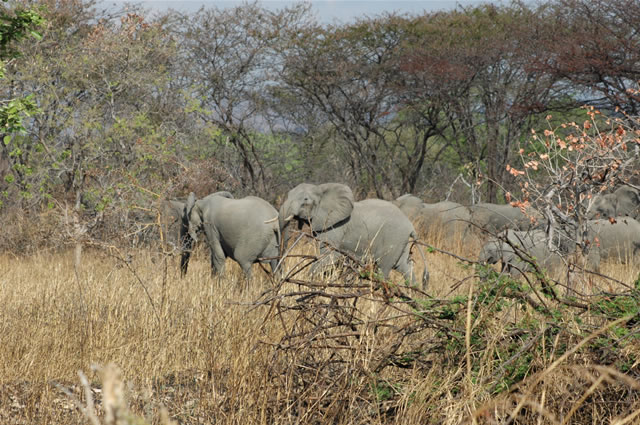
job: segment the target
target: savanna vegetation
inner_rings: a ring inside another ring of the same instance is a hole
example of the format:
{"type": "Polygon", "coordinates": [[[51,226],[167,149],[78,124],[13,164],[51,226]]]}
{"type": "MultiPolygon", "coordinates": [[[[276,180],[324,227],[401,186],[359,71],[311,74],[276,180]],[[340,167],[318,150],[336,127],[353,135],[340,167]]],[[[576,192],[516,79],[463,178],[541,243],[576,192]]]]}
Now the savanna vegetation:
{"type": "Polygon", "coordinates": [[[273,13],[254,2],[231,9],[206,8],[188,16],[174,11],[154,15],[139,7],[104,10],[90,0],[0,2],[0,422],[9,424],[258,423],[418,424],[501,423],[638,423],[640,419],[640,269],[634,260],[604,263],[597,272],[583,262],[590,243],[579,231],[594,198],[622,184],[638,185],[640,138],[640,4],[636,1],[553,0],[540,5],[527,3],[490,4],[416,16],[384,15],[342,24],[319,24],[304,3],[273,13]],[[282,275],[272,276],[256,267],[248,285],[236,264],[230,262],[223,277],[211,278],[206,251],[197,249],[188,275],[180,278],[176,226],[165,213],[162,201],[226,190],[238,197],[255,194],[278,206],[290,188],[303,181],[347,183],[360,198],[393,199],[408,191],[428,200],[450,199],[468,206],[483,201],[538,208],[551,230],[573,229],[577,248],[561,270],[546,271],[524,255],[534,271],[515,279],[475,262],[483,234],[448,240],[436,232],[422,232],[421,242],[432,277],[427,291],[382,279],[373,266],[351,258],[320,280],[307,269],[318,256],[305,235],[283,263],[282,275]]]}

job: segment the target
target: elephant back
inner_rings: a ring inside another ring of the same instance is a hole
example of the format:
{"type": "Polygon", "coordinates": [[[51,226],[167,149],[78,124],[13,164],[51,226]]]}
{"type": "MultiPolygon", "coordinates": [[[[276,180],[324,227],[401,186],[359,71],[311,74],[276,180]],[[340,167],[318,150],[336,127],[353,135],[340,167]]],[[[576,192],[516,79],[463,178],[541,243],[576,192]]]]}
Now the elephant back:
{"type": "Polygon", "coordinates": [[[400,251],[408,242],[412,234],[415,234],[414,226],[405,214],[396,206],[388,201],[377,199],[368,199],[355,203],[351,219],[347,225],[349,234],[357,235],[360,241],[352,240],[349,244],[358,246],[358,251],[370,249],[373,256],[380,257],[391,251],[400,251]],[[367,243],[371,246],[364,247],[362,243],[367,243]]]}
{"type": "Polygon", "coordinates": [[[499,232],[506,229],[527,230],[536,226],[543,216],[533,208],[528,208],[525,213],[519,207],[503,204],[481,203],[470,207],[471,215],[471,220],[475,226],[493,233],[499,232]]]}
{"type": "Polygon", "coordinates": [[[640,223],[636,220],[630,217],[616,217],[611,219],[599,219],[589,221],[587,237],[594,248],[599,250],[601,259],[613,257],[617,260],[623,261],[630,260],[640,249],[640,223]]]}
{"type": "Polygon", "coordinates": [[[397,198],[393,203],[395,205],[411,220],[416,219],[420,215],[423,208],[424,202],[419,198],[413,195],[409,194],[405,194],[397,198]]]}
{"type": "Polygon", "coordinates": [[[449,201],[442,201],[435,203],[424,203],[419,215],[414,221],[414,224],[422,233],[437,237],[437,233],[443,233],[442,235],[447,241],[452,242],[456,239],[464,237],[470,225],[471,215],[468,208],[460,204],[449,201]]]}

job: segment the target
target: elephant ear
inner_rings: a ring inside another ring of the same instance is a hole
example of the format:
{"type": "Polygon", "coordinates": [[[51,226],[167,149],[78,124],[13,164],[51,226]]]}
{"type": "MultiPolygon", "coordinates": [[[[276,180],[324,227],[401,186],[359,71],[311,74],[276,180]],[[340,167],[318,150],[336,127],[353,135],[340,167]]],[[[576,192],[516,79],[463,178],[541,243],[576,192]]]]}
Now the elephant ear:
{"type": "Polygon", "coordinates": [[[185,218],[188,222],[188,217],[196,201],[196,197],[194,193],[195,192],[191,192],[188,197],[186,202],[184,205],[183,218],[185,218]]]}
{"type": "Polygon", "coordinates": [[[311,220],[312,230],[317,231],[327,229],[333,226],[337,223],[348,218],[351,214],[354,207],[354,200],[352,190],[347,186],[342,184],[332,183],[328,183],[317,186],[321,195],[319,203],[315,207],[312,213],[311,220]]]}
{"type": "Polygon", "coordinates": [[[167,218],[174,222],[179,221],[182,217],[184,213],[184,203],[176,200],[163,200],[163,212],[167,218]]]}

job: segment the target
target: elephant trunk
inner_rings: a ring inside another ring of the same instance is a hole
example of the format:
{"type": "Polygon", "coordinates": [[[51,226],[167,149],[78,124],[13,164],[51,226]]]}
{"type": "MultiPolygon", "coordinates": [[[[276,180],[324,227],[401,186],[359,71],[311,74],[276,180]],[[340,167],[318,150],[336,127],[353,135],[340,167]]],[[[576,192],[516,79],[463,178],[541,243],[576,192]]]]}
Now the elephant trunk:
{"type": "Polygon", "coordinates": [[[181,259],[180,264],[181,276],[184,277],[187,271],[190,258],[193,247],[195,241],[192,235],[190,223],[190,214],[196,200],[195,194],[191,191],[183,210],[182,220],[180,232],[181,259]]]}
{"type": "Polygon", "coordinates": [[[188,233],[181,238],[181,247],[182,251],[180,263],[181,276],[184,277],[187,271],[191,253],[193,246],[193,240],[188,233]]]}
{"type": "Polygon", "coordinates": [[[278,218],[279,222],[280,234],[280,256],[282,257],[285,253],[287,248],[290,235],[289,228],[288,226],[293,218],[293,215],[291,211],[291,203],[287,199],[280,209],[278,218]]]}

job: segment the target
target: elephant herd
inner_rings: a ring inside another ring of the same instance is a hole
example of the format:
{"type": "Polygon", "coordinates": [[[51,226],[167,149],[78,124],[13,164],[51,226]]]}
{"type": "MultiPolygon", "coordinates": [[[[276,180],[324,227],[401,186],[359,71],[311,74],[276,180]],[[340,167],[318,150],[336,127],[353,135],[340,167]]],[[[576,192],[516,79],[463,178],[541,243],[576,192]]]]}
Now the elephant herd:
{"type": "MultiPolygon", "coordinates": [[[[203,233],[206,244],[210,248],[212,273],[217,274],[223,271],[226,258],[231,258],[239,264],[246,276],[250,278],[252,263],[269,262],[272,273],[277,271],[279,255],[285,251],[291,232],[291,225],[295,223],[300,230],[306,223],[320,244],[321,259],[313,266],[313,270],[321,270],[336,260],[339,252],[374,261],[386,278],[392,269],[401,273],[406,280],[417,284],[410,256],[412,240],[418,238],[413,225],[406,215],[391,202],[377,199],[371,199],[355,202],[351,189],[346,185],[334,183],[316,185],[304,183],[290,190],[279,211],[263,199],[251,196],[235,200],[229,192],[218,192],[197,200],[192,192],[185,203],[169,200],[165,205],[168,213],[180,221],[181,261],[181,273],[186,274],[193,244],[203,233]]],[[[422,286],[426,287],[428,276],[426,270],[422,277],[422,286]]]]}
{"type": "MultiPolygon", "coordinates": [[[[212,274],[222,273],[227,256],[239,264],[246,276],[250,278],[253,262],[269,262],[272,273],[278,271],[280,255],[286,252],[293,224],[300,230],[306,224],[315,238],[320,242],[320,260],[313,265],[313,270],[321,270],[336,260],[340,252],[374,261],[386,278],[393,268],[413,284],[417,284],[410,256],[411,247],[417,236],[414,223],[428,232],[438,228],[446,238],[466,240],[472,235],[493,235],[483,243],[478,262],[495,263],[501,260],[503,268],[515,274],[529,269],[529,263],[522,260],[524,251],[546,269],[561,264],[563,256],[575,249],[575,243],[557,233],[551,242],[542,228],[543,216],[533,208],[522,209],[506,205],[480,203],[469,207],[450,201],[427,203],[412,195],[404,195],[391,202],[378,199],[368,199],[356,202],[350,188],[344,184],[328,183],[318,185],[303,183],[290,190],[279,211],[266,201],[253,195],[237,200],[228,192],[217,192],[198,200],[192,192],[186,202],[165,201],[165,213],[180,223],[181,259],[181,273],[186,274],[193,245],[202,234],[210,250],[212,274]]],[[[628,259],[640,249],[640,192],[630,186],[622,186],[612,193],[595,197],[589,210],[588,239],[594,242],[587,259],[597,269],[600,260],[609,258],[628,259]]],[[[428,274],[426,264],[421,287],[426,288],[428,274]]]]}
{"type": "MultiPolygon", "coordinates": [[[[460,238],[465,239],[479,229],[488,231],[479,234],[484,244],[477,259],[481,263],[502,263],[502,269],[516,275],[530,269],[530,262],[523,259],[534,259],[544,268],[549,269],[562,264],[566,255],[575,251],[576,245],[564,232],[556,232],[551,241],[543,229],[544,221],[543,216],[533,208],[515,208],[508,205],[481,203],[468,207],[452,202],[426,203],[413,195],[403,195],[393,202],[415,222],[420,222],[428,230],[440,229],[446,239],[460,238]],[[493,235],[487,239],[482,238],[483,234],[493,235]]],[[[587,231],[585,237],[591,246],[586,257],[588,265],[597,270],[601,260],[611,260],[625,262],[633,258],[640,250],[640,195],[639,189],[625,185],[617,188],[614,192],[594,197],[587,212],[587,231]]]]}

